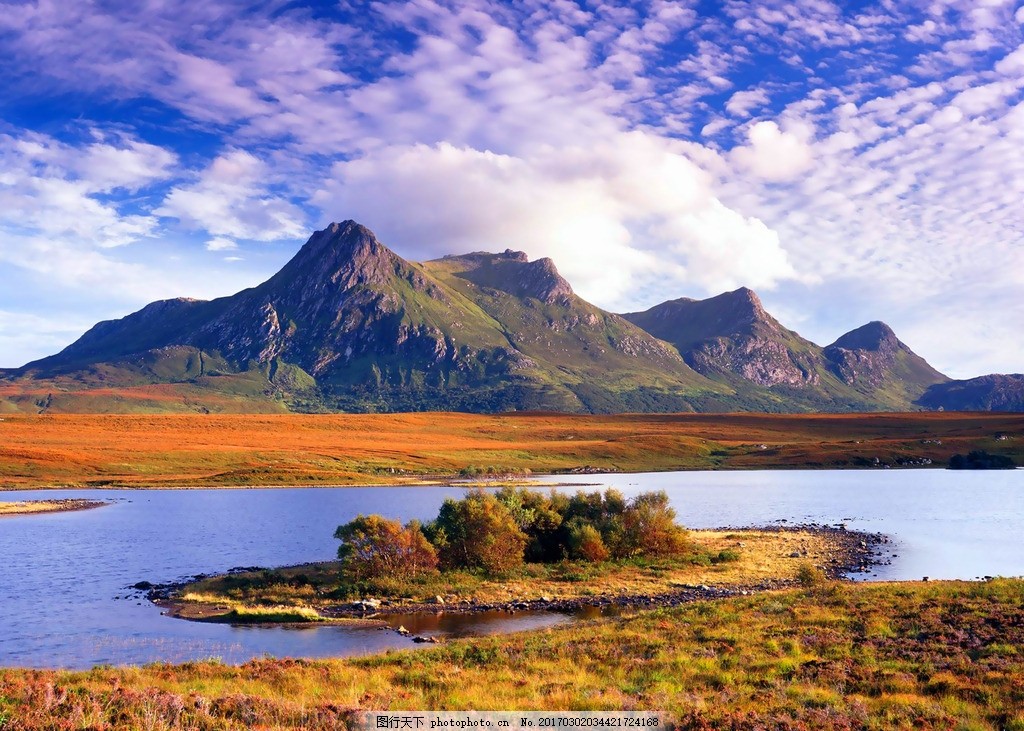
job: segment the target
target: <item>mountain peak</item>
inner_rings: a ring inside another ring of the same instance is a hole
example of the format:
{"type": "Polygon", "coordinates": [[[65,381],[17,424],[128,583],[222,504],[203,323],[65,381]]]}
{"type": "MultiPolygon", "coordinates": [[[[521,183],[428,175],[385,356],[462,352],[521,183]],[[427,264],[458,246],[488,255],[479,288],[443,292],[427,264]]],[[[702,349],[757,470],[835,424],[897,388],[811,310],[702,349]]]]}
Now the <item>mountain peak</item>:
{"type": "Polygon", "coordinates": [[[708,302],[719,302],[729,314],[733,316],[738,323],[743,322],[751,323],[768,321],[770,317],[765,310],[759,297],[754,291],[746,287],[740,288],[711,298],[708,302]]]}
{"type": "Polygon", "coordinates": [[[346,290],[358,285],[385,284],[408,265],[379,241],[371,230],[351,219],[333,223],[324,229],[315,232],[286,266],[267,283],[274,287],[284,285],[290,288],[320,292],[326,285],[346,290]]]}
{"type": "Polygon", "coordinates": [[[687,363],[701,374],[730,373],[760,385],[770,387],[782,384],[797,386],[818,384],[818,375],[812,357],[807,354],[816,347],[784,329],[764,308],[757,294],[749,288],[743,287],[703,300],[682,298],[663,303],[643,312],[623,316],[656,336],[675,345],[687,363]]]}
{"type": "Polygon", "coordinates": [[[883,387],[887,382],[903,384],[910,401],[916,398],[927,386],[947,380],[945,376],[937,371],[900,341],[888,325],[880,321],[873,321],[843,335],[823,351],[826,358],[830,361],[832,370],[842,381],[859,389],[875,390],[883,387]]]}
{"type": "Polygon", "coordinates": [[[830,347],[854,350],[878,351],[897,348],[901,344],[894,332],[886,323],[879,321],[872,321],[841,336],[830,347]]]}

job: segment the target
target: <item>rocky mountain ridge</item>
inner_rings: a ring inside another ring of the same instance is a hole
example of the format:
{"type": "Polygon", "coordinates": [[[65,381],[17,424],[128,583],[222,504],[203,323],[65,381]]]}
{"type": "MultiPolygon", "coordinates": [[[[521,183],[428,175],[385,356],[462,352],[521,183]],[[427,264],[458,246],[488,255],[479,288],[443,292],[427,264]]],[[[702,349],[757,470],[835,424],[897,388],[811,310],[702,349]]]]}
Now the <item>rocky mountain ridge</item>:
{"type": "MultiPolygon", "coordinates": [[[[478,411],[537,409],[576,412],[657,411],[801,411],[904,410],[925,406],[938,409],[952,389],[933,391],[949,381],[915,354],[883,323],[868,323],[823,348],[785,328],[765,310],[756,293],[744,288],[704,300],[679,299],[620,317],[580,299],[549,258],[530,261],[524,252],[477,252],[418,263],[403,260],[357,222],[347,220],[317,231],[278,273],[256,287],[213,301],[178,299],[155,302],[119,320],[99,323],[61,352],[0,376],[0,410],[339,410],[378,411],[436,409],[478,411]]],[[[987,404],[1017,404],[988,395],[987,404]]]]}

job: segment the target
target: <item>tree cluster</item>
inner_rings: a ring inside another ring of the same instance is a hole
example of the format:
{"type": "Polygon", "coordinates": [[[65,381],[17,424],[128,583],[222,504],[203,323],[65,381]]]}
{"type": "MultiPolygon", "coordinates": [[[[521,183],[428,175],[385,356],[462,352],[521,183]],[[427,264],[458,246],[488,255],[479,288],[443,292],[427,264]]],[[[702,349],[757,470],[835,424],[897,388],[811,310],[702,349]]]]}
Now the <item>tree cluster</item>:
{"type": "Polygon", "coordinates": [[[473,490],[461,500],[446,499],[436,519],[423,526],[414,521],[404,525],[377,515],[361,516],[337,529],[334,536],[342,541],[338,553],[346,573],[355,580],[412,576],[441,569],[476,569],[492,575],[506,574],[522,566],[524,561],[547,563],[569,559],[596,562],[646,556],[676,556],[692,549],[686,530],[675,523],[676,515],[665,492],[643,493],[627,501],[617,490],[569,495],[553,492],[546,494],[521,488],[506,487],[495,493],[473,490]]]}

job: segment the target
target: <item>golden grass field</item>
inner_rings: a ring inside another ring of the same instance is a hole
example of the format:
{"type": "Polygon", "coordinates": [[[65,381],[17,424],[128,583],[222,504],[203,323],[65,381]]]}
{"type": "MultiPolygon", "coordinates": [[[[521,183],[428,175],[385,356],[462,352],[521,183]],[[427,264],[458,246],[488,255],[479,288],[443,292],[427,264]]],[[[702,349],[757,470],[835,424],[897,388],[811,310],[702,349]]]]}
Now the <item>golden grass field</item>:
{"type": "Polygon", "coordinates": [[[953,453],[984,449],[1024,459],[1024,414],[942,413],[834,415],[699,414],[587,416],[539,414],[477,415],[446,413],[378,415],[9,415],[0,420],[0,486],[8,489],[69,486],[162,487],[298,485],[395,484],[467,473],[563,472],[583,468],[612,471],[656,471],[686,469],[716,469],[851,467],[926,458],[941,467],[953,453]]]}

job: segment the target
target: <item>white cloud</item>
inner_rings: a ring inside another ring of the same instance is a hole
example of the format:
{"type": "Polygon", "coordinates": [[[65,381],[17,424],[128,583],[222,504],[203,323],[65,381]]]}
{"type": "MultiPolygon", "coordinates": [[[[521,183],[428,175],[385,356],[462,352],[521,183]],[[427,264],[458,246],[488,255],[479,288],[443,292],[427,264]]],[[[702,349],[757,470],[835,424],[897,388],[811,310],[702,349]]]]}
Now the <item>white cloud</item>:
{"type": "Polygon", "coordinates": [[[233,240],[220,237],[216,237],[206,242],[206,249],[210,251],[233,251],[238,249],[238,244],[233,240]]]}
{"type": "Polygon", "coordinates": [[[106,248],[128,244],[153,234],[157,227],[156,219],[146,213],[126,213],[103,196],[117,189],[133,191],[167,178],[177,157],[166,150],[130,139],[92,143],[76,147],[39,134],[30,133],[18,136],[0,134],[0,227],[20,232],[33,232],[59,239],[68,237],[106,248]]]}
{"type": "Polygon", "coordinates": [[[336,166],[333,183],[319,192],[316,200],[330,218],[352,217],[370,224],[382,239],[408,258],[427,259],[458,251],[520,249],[535,257],[550,256],[580,293],[607,306],[629,302],[639,282],[660,279],[662,288],[718,290],[740,283],[768,287],[794,274],[776,235],[758,221],[737,214],[714,198],[711,178],[663,139],[638,132],[623,134],[599,146],[539,149],[520,158],[447,145],[398,147],[336,166]]]}
{"type": "Polygon", "coordinates": [[[221,241],[227,238],[267,241],[301,237],[306,231],[305,218],[301,210],[287,199],[270,191],[270,172],[263,161],[243,150],[233,150],[219,156],[200,174],[195,182],[174,187],[167,195],[160,207],[154,212],[158,215],[177,218],[187,225],[208,232],[221,241]]]}
{"type": "Polygon", "coordinates": [[[42,316],[29,311],[14,311],[0,309],[0,359],[0,368],[17,368],[45,354],[52,354],[61,350],[95,323],[84,318],[73,319],[66,315],[56,316],[42,316]]]}
{"type": "Polygon", "coordinates": [[[733,123],[729,120],[722,118],[717,118],[706,124],[702,128],[700,132],[702,137],[712,137],[722,131],[731,127],[733,123]]]}
{"type": "Polygon", "coordinates": [[[1010,82],[1000,81],[971,87],[959,93],[952,99],[951,104],[957,107],[970,116],[982,115],[994,110],[998,110],[1003,108],[1007,99],[1018,93],[1024,80],[1010,82]]]}
{"type": "Polygon", "coordinates": [[[740,117],[749,117],[754,109],[767,105],[770,100],[765,89],[754,89],[752,90],[738,91],[732,95],[725,105],[726,110],[732,115],[740,117]]]}
{"type": "Polygon", "coordinates": [[[811,147],[797,134],[781,130],[776,122],[764,121],[752,125],[748,131],[749,146],[734,148],[731,155],[741,168],[765,180],[778,182],[794,179],[809,169],[813,162],[811,147]]]}

